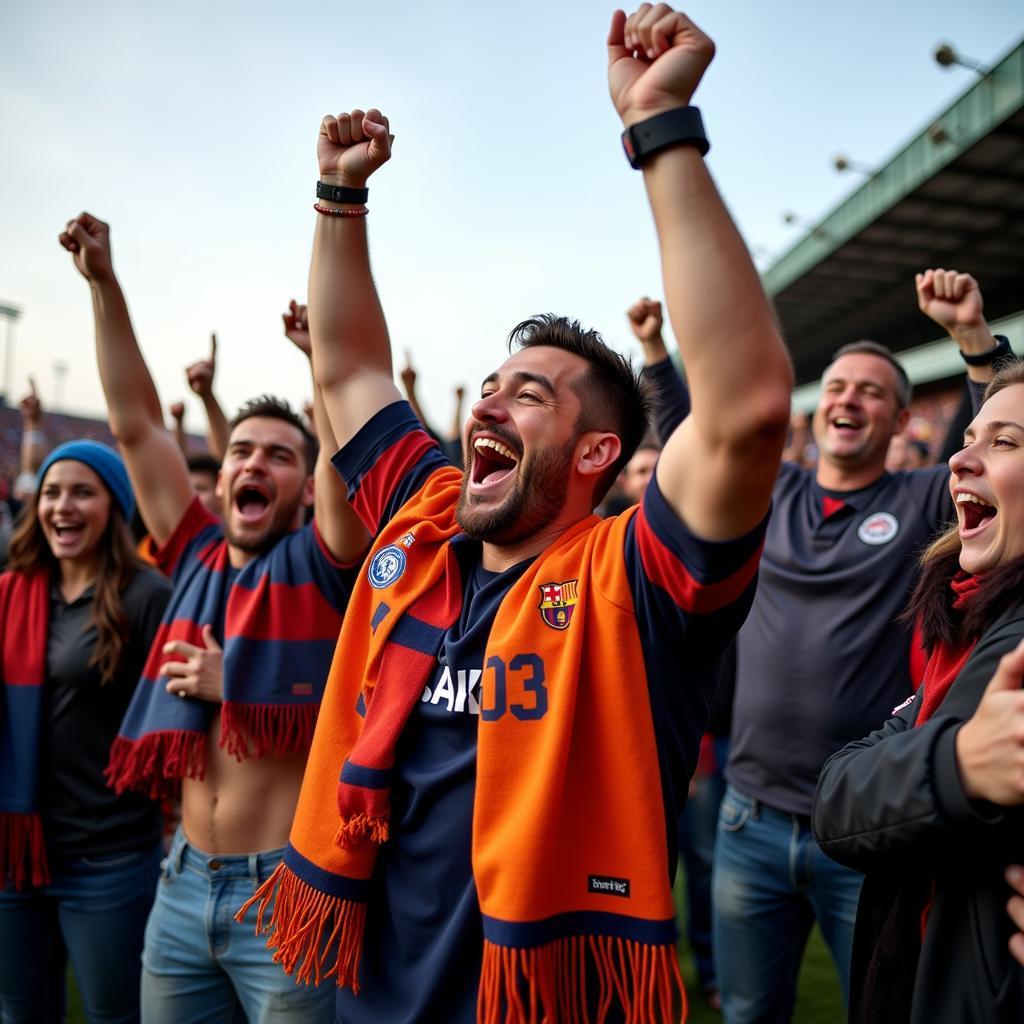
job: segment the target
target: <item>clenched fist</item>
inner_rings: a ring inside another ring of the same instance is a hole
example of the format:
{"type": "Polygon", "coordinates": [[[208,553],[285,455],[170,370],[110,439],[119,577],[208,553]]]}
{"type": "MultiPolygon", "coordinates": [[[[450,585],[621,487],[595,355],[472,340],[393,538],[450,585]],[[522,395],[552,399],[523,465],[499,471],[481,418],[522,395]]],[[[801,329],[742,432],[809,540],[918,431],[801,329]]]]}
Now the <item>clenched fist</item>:
{"type": "Polygon", "coordinates": [[[59,243],[72,254],[75,267],[90,283],[100,283],[113,279],[113,274],[109,225],[83,211],[78,217],[68,222],[64,231],[59,236],[59,243]]]}
{"type": "Polygon", "coordinates": [[[389,132],[389,121],[379,110],[371,109],[365,112],[357,109],[337,116],[328,115],[322,119],[317,146],[317,158],[321,179],[333,184],[356,188],[364,187],[368,178],[390,158],[393,137],[389,132]]]}

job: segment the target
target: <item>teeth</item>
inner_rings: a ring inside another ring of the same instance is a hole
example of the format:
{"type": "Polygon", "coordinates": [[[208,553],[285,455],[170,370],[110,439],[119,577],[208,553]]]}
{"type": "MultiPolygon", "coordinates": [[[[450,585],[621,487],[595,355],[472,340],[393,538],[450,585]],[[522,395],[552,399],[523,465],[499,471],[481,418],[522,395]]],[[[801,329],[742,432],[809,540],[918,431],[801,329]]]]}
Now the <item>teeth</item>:
{"type": "Polygon", "coordinates": [[[858,424],[850,419],[842,418],[838,418],[833,421],[834,426],[858,428],[858,424]]]}
{"type": "Polygon", "coordinates": [[[514,462],[517,462],[517,457],[509,448],[497,441],[490,438],[477,438],[474,442],[474,448],[479,449],[487,447],[491,448],[504,457],[509,459],[514,462]]]}
{"type": "Polygon", "coordinates": [[[975,495],[967,492],[959,492],[956,496],[956,503],[974,503],[989,508],[993,507],[975,495]]]}

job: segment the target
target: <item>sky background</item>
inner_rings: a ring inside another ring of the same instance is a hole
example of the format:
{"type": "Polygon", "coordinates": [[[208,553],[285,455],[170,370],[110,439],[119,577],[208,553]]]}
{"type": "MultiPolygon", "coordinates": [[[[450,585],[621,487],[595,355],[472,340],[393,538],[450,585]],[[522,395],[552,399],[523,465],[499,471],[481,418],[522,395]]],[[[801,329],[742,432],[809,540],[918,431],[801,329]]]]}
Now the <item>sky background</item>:
{"type": "MultiPolygon", "coordinates": [[[[398,360],[410,350],[428,415],[444,429],[451,418],[453,384],[465,381],[470,397],[504,357],[504,337],[517,322],[542,310],[575,315],[623,351],[638,352],[622,311],[641,294],[661,297],[656,241],[640,175],[626,166],[618,139],[621,127],[607,97],[605,40],[612,7],[589,0],[496,4],[411,0],[376,3],[143,2],[39,0],[0,6],[0,303],[21,307],[11,376],[15,401],[35,375],[45,407],[96,415],[104,409],[94,358],[88,289],[55,239],[67,220],[84,209],[111,223],[114,258],[139,338],[165,404],[188,395],[182,368],[207,353],[210,330],[220,338],[216,390],[229,413],[249,396],[270,390],[299,404],[311,394],[307,366],[281,333],[280,314],[292,297],[304,300],[314,218],[315,141],[322,114],[376,105],[389,116],[396,139],[392,161],[371,179],[369,231],[374,268],[398,360]],[[59,384],[54,364],[68,367],[59,384]]],[[[866,0],[843,4],[790,0],[696,0],[685,9],[717,43],[717,56],[696,95],[713,146],[707,163],[761,268],[797,242],[804,231],[781,221],[785,209],[817,221],[863,180],[830,167],[835,153],[878,167],[974,81],[969,70],[942,70],[930,57],[936,43],[948,39],[963,53],[992,64],[1024,36],[1024,9],[1018,0],[866,0]]],[[[187,428],[205,430],[201,405],[188,396],[187,428]]]]}

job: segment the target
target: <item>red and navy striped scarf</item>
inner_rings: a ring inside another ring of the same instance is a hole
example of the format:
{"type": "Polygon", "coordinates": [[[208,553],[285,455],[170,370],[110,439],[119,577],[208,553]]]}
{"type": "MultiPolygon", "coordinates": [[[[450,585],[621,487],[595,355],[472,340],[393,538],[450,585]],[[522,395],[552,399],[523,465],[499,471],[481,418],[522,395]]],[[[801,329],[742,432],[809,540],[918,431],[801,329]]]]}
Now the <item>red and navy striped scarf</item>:
{"type": "Polygon", "coordinates": [[[28,883],[37,887],[49,881],[42,824],[37,808],[37,797],[43,693],[49,612],[49,573],[44,570],[29,573],[11,572],[0,575],[0,677],[3,695],[3,706],[0,712],[0,889],[10,885],[19,890],[28,883]]]}

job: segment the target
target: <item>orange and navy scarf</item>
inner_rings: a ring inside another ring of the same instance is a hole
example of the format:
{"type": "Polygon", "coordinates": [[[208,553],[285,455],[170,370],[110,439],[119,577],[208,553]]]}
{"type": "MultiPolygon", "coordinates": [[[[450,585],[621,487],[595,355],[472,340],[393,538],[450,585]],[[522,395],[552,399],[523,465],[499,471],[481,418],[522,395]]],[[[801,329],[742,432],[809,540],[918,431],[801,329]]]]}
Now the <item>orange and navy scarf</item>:
{"type": "Polygon", "coordinates": [[[42,824],[37,807],[37,798],[43,695],[49,614],[49,572],[39,571],[30,573],[10,572],[0,575],[0,678],[3,688],[3,707],[0,716],[0,890],[9,884],[20,890],[28,883],[34,886],[46,884],[49,878],[42,824]]]}
{"type": "MultiPolygon", "coordinates": [[[[477,1014],[479,1022],[578,1020],[586,1013],[587,984],[596,989],[599,1022],[616,1001],[637,1024],[685,1017],[685,996],[678,968],[663,797],[649,703],[638,700],[622,715],[623,680],[635,680],[643,659],[623,553],[630,512],[612,520],[588,517],[569,529],[535,560],[502,600],[485,651],[472,838],[472,867],[483,919],[484,938],[477,1014]],[[553,585],[561,585],[565,629],[542,618],[541,605],[553,585]]],[[[368,887],[379,846],[389,834],[389,785],[399,737],[436,663],[446,630],[458,620],[463,590],[451,538],[459,531],[453,515],[461,477],[457,469],[438,469],[380,533],[367,565],[387,564],[386,583],[358,582],[337,647],[289,842],[282,864],[238,914],[239,921],[254,903],[259,905],[257,923],[284,969],[306,983],[330,977],[356,991],[368,887]]]]}

